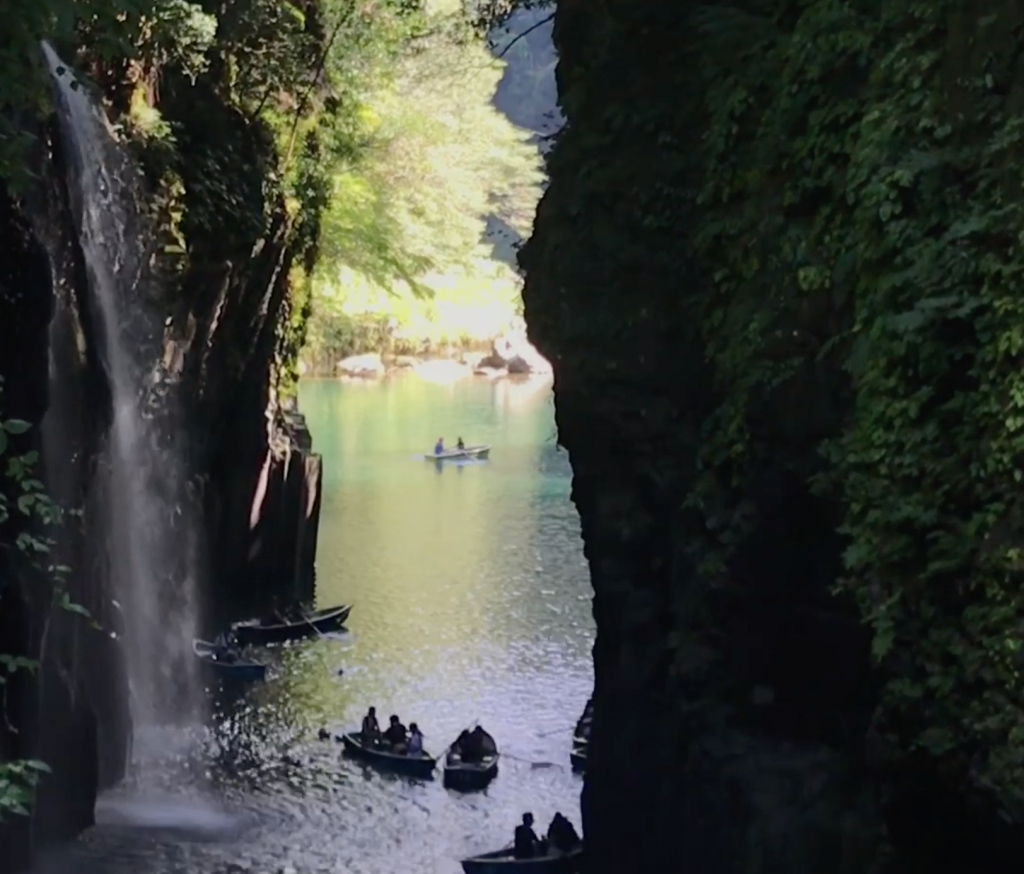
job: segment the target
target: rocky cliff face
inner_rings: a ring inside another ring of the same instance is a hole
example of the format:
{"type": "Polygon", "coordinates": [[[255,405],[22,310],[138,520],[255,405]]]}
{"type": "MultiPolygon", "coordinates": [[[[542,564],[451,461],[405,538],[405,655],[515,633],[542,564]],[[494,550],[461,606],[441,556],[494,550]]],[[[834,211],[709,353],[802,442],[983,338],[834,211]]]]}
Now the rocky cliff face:
{"type": "MultiPolygon", "coordinates": [[[[899,658],[877,666],[862,601],[834,593],[844,569],[851,504],[825,481],[832,472],[822,448],[845,433],[856,410],[848,334],[854,325],[855,246],[826,258],[819,232],[845,197],[840,183],[855,133],[872,106],[845,102],[867,80],[837,63],[846,53],[881,72],[902,69],[884,53],[898,45],[905,61],[926,49],[897,40],[913,29],[910,18],[884,22],[893,41],[866,48],[885,29],[874,17],[832,19],[833,4],[706,4],[696,16],[685,3],[614,0],[597,5],[561,0],[555,21],[559,93],[567,124],[549,159],[550,184],[522,259],[529,336],[553,365],[560,442],[568,449],[595,594],[595,715],[583,806],[589,872],[669,871],[744,874],[939,870],[943,866],[999,871],[1019,857],[1019,818],[944,751],[921,751],[893,718],[893,678],[915,672],[912,631],[899,658]],[[805,280],[823,270],[832,278],[826,294],[805,280]],[[765,58],[781,63],[769,76],[758,64],[765,58]],[[742,61],[722,69],[728,51],[742,61]]],[[[963,59],[938,15],[931,48],[963,59]]],[[[884,282],[898,284],[908,237],[902,237],[884,282]]],[[[881,104],[910,83],[886,80],[874,98],[881,104]]],[[[929,607],[931,617],[962,615],[948,601],[929,607]]],[[[909,709],[927,725],[935,711],[920,702],[909,709]]],[[[893,485],[880,470],[875,495],[893,485]]],[[[991,673],[974,688],[997,689],[991,673]]]]}
{"type": "MultiPolygon", "coordinates": [[[[203,587],[209,599],[253,599],[289,585],[302,597],[311,594],[319,507],[320,464],[302,417],[278,398],[283,326],[290,314],[296,269],[311,258],[310,236],[289,219],[283,198],[263,195],[272,145],[259,129],[210,93],[198,102],[193,91],[190,104],[182,96],[181,165],[197,169],[184,188],[192,193],[192,224],[173,229],[156,174],[139,190],[152,202],[154,251],[164,274],[163,306],[168,326],[162,350],[183,417],[169,424],[187,449],[193,506],[205,538],[203,587]],[[228,154],[220,175],[222,200],[213,202],[203,188],[211,156],[228,154]],[[266,223],[238,221],[231,208],[256,192],[255,214],[270,216],[266,223]],[[172,229],[184,243],[184,255],[159,254],[172,229]],[[211,234],[211,225],[234,231],[211,234]]],[[[97,350],[82,258],[68,209],[59,138],[45,132],[36,155],[38,182],[16,198],[0,183],[0,369],[3,417],[23,419],[36,427],[15,439],[14,450],[39,452],[49,493],[65,506],[85,509],[82,518],[63,528],[54,559],[71,568],[66,593],[88,609],[101,627],[117,628],[97,537],[90,537],[90,495],[97,452],[109,424],[109,393],[97,350]]],[[[130,732],[122,654],[109,635],[54,604],[46,574],[29,567],[10,546],[19,532],[16,517],[0,530],[0,655],[39,660],[39,672],[11,674],[0,708],[0,759],[42,759],[52,770],[43,781],[31,816],[0,825],[0,871],[23,870],[36,844],[69,838],[91,823],[96,792],[123,777],[130,732]]],[[[167,115],[176,112],[172,82],[167,81],[167,115]]]]}

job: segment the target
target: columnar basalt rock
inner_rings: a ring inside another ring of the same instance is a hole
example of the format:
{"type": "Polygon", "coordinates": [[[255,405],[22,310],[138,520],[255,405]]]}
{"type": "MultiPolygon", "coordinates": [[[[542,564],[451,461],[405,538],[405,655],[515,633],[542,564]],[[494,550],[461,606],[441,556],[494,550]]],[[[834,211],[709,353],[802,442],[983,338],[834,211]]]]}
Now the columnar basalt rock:
{"type": "MultiPolygon", "coordinates": [[[[269,215],[266,228],[207,211],[205,222],[234,229],[215,237],[204,224],[190,229],[196,242],[184,274],[167,271],[164,299],[169,322],[163,353],[182,419],[165,424],[186,454],[192,507],[203,540],[201,581],[208,600],[283,592],[306,599],[311,595],[319,510],[320,462],[301,416],[286,412],[277,395],[280,327],[288,316],[293,267],[312,258],[286,231],[290,223],[283,198],[263,204],[259,199],[272,145],[243,127],[238,112],[206,94],[203,119],[185,118],[183,134],[211,120],[202,149],[231,151],[215,134],[243,142],[222,181],[248,196],[256,192],[255,216],[269,215]]],[[[82,520],[61,531],[59,563],[70,567],[68,594],[109,631],[118,629],[118,616],[105,583],[104,556],[89,520],[104,516],[82,502],[87,494],[100,501],[92,484],[95,462],[109,425],[109,391],[92,332],[82,256],[68,209],[59,142],[40,133],[38,180],[15,200],[0,186],[0,376],[5,377],[1,413],[35,425],[17,447],[37,450],[47,463],[42,472],[55,501],[85,510],[82,520]]],[[[77,615],[52,607],[48,583],[8,563],[9,550],[0,550],[0,654],[43,659],[39,674],[14,676],[0,705],[0,718],[18,731],[0,730],[0,758],[33,758],[46,762],[52,770],[41,783],[33,817],[0,824],[0,872],[25,870],[34,846],[71,838],[92,823],[96,792],[122,778],[129,753],[128,689],[118,644],[77,615]]],[[[0,527],[0,542],[9,543],[16,532],[9,525],[0,527]]],[[[159,213],[152,234],[163,232],[159,213]]]]}

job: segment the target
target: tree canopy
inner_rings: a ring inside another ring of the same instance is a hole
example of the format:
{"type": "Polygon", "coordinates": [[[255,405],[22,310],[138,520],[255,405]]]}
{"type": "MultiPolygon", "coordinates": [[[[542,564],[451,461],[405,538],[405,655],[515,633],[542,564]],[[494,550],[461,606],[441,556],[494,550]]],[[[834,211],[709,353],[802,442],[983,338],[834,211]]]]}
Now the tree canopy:
{"type": "Polygon", "coordinates": [[[446,323],[445,302],[476,310],[491,325],[502,311],[510,317],[518,303],[518,282],[514,268],[514,243],[528,233],[543,180],[539,152],[530,131],[515,127],[492,103],[507,66],[495,60],[458,9],[442,8],[423,13],[418,31],[399,53],[390,76],[377,78],[361,114],[367,136],[365,152],[339,167],[333,182],[334,196],[325,218],[321,260],[315,284],[311,355],[339,355],[381,345],[380,324],[389,317],[403,325],[435,323],[449,335],[473,333],[470,323],[446,323]],[[365,316],[362,340],[351,324],[352,316],[365,316]]]}

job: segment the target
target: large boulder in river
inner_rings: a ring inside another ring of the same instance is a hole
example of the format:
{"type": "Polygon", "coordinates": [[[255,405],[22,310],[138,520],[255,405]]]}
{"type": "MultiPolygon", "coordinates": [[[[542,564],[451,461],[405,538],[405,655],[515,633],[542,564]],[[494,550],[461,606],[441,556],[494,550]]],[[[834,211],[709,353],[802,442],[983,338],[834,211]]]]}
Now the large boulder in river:
{"type": "Polygon", "coordinates": [[[361,355],[350,356],[337,363],[338,373],[345,376],[364,378],[377,378],[383,376],[386,370],[381,355],[377,353],[369,353],[361,355]]]}
{"type": "Polygon", "coordinates": [[[492,351],[477,362],[476,369],[491,370],[504,370],[507,364],[507,359],[495,349],[492,347],[492,351]]]}
{"type": "Polygon", "coordinates": [[[533,369],[530,363],[522,356],[516,355],[508,361],[506,365],[507,371],[510,375],[526,375],[532,373],[533,369]]]}

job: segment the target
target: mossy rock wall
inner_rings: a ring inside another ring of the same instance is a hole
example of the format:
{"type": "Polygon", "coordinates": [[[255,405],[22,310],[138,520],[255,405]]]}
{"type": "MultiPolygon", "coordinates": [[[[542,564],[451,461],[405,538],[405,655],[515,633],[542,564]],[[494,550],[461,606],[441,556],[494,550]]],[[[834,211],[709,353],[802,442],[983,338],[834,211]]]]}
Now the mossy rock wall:
{"type": "Polygon", "coordinates": [[[693,6],[660,0],[562,1],[556,15],[559,90],[567,125],[550,159],[551,182],[523,257],[530,338],[555,365],[558,430],[574,467],[574,489],[595,589],[596,720],[583,811],[592,871],[665,870],[725,872],[927,870],[956,861],[977,870],[1000,870],[1021,846],[1020,780],[1022,699],[1014,642],[1023,616],[1019,564],[1020,399],[1020,188],[1015,168],[1021,133],[1020,10],[1010,3],[755,2],[693,6]]]}

